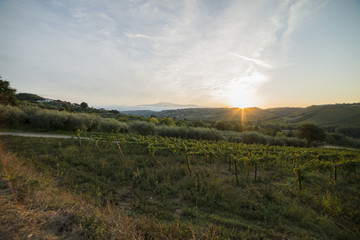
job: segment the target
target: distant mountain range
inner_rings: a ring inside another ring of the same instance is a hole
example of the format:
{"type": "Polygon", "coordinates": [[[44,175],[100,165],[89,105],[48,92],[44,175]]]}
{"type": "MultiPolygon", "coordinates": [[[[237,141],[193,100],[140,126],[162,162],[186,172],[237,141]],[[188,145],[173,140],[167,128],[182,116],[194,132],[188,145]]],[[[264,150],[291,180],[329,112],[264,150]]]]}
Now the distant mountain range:
{"type": "Polygon", "coordinates": [[[148,104],[132,106],[107,106],[106,109],[114,109],[124,113],[128,112],[141,111],[153,111],[157,112],[166,110],[177,109],[199,108],[202,108],[202,106],[195,105],[191,105],[177,104],[166,102],[159,102],[161,103],[152,104],[148,104]]]}

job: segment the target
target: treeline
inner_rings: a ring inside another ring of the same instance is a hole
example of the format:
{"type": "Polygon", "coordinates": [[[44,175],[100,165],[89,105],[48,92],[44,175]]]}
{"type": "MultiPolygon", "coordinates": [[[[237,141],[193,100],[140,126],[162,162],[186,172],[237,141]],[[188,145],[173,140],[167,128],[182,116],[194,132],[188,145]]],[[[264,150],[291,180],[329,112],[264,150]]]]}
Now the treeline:
{"type": "Polygon", "coordinates": [[[94,114],[78,113],[70,113],[65,111],[61,111],[44,109],[31,105],[9,106],[0,105],[0,126],[21,127],[28,126],[35,129],[52,131],[56,130],[73,131],[80,130],[86,132],[128,133],[133,133],[143,135],[155,135],[171,137],[177,137],[187,139],[194,139],[213,140],[217,141],[222,140],[233,142],[240,142],[252,144],[255,143],[271,145],[298,146],[307,146],[307,141],[292,137],[275,137],[269,136],[253,131],[238,132],[230,131],[222,131],[212,128],[190,127],[182,127],[162,125],[157,125],[152,122],[137,121],[131,122],[122,122],[112,118],[103,118],[94,114]]]}

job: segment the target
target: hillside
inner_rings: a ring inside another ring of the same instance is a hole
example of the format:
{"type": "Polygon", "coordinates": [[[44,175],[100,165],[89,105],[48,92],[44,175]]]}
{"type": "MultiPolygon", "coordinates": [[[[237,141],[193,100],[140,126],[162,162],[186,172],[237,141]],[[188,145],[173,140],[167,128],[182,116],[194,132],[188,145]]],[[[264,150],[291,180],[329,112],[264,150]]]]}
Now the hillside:
{"type": "Polygon", "coordinates": [[[193,121],[197,120],[208,121],[227,120],[240,121],[244,118],[242,117],[245,116],[244,121],[255,121],[267,119],[277,116],[272,113],[259,108],[253,107],[255,108],[246,108],[243,110],[240,108],[190,108],[186,109],[166,110],[160,112],[142,111],[128,111],[125,113],[136,115],[145,116],[150,117],[148,116],[153,115],[160,118],[165,117],[169,117],[173,118],[177,120],[188,120],[193,121]]]}
{"type": "Polygon", "coordinates": [[[325,105],[311,106],[300,110],[288,115],[284,119],[285,122],[298,124],[299,123],[311,123],[323,126],[360,126],[360,104],[359,103],[355,104],[345,104],[325,105]]]}
{"type": "Polygon", "coordinates": [[[166,110],[158,112],[148,111],[128,111],[125,113],[129,114],[149,117],[152,115],[158,117],[170,117],[179,120],[187,120],[194,121],[198,120],[205,121],[219,121],[217,120],[242,121],[243,118],[245,122],[287,124],[295,125],[305,123],[311,123],[323,126],[360,126],[360,103],[355,103],[353,104],[316,105],[303,108],[295,108],[287,107],[263,109],[254,107],[255,108],[244,108],[244,110],[237,108],[194,108],[170,110],[166,110]]]}
{"type": "Polygon", "coordinates": [[[78,104],[74,104],[60,100],[44,100],[38,95],[26,93],[21,93],[16,95],[18,99],[39,104],[43,108],[66,110],[72,112],[100,113],[104,117],[108,117],[132,119],[136,119],[141,120],[142,117],[172,118],[176,120],[195,121],[214,122],[219,120],[236,121],[241,121],[245,123],[258,124],[263,124],[296,125],[306,123],[316,124],[325,127],[333,126],[340,127],[360,127],[360,103],[338,104],[315,105],[304,108],[284,107],[263,109],[255,107],[249,108],[204,108],[193,105],[183,105],[168,103],[164,103],[141,105],[121,111],[113,110],[98,109],[89,107],[83,108],[78,104]],[[153,111],[155,109],[160,111],[153,111]]]}

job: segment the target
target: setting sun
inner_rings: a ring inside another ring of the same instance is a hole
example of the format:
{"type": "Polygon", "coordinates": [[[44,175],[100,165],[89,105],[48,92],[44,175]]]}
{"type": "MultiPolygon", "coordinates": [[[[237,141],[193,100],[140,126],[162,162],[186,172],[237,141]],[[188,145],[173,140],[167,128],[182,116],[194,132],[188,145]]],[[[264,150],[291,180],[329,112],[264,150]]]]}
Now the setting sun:
{"type": "Polygon", "coordinates": [[[244,88],[243,85],[242,85],[234,83],[229,86],[227,90],[224,94],[226,96],[224,96],[228,104],[233,107],[245,108],[246,107],[251,107],[255,106],[255,99],[254,92],[250,89],[244,88]]]}

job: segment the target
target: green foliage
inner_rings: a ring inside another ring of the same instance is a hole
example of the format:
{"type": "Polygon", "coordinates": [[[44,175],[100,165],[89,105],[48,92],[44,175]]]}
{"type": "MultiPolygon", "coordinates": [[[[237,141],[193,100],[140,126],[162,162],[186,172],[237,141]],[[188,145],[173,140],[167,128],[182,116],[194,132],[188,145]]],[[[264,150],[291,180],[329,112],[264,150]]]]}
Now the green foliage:
{"type": "Polygon", "coordinates": [[[176,126],[175,122],[173,118],[164,118],[160,119],[159,123],[164,125],[171,126],[176,126]]]}
{"type": "Polygon", "coordinates": [[[88,104],[85,102],[83,102],[80,104],[81,108],[85,109],[88,108],[88,104]]]}
{"type": "Polygon", "coordinates": [[[338,127],[337,129],[336,127],[335,133],[342,134],[347,136],[356,138],[360,138],[360,127],[338,127]]]}
{"type": "Polygon", "coordinates": [[[10,87],[10,83],[7,81],[2,80],[2,78],[0,75],[0,104],[5,105],[12,105],[14,106],[18,104],[17,99],[15,94],[17,90],[10,87]]]}
{"type": "Polygon", "coordinates": [[[149,117],[149,122],[155,124],[159,124],[159,120],[157,118],[153,117],[151,117],[150,119],[149,117]]]}
{"type": "MultiPolygon", "coordinates": [[[[184,127],[186,126],[179,127],[163,125],[155,125],[156,121],[150,122],[141,121],[123,122],[114,119],[111,115],[105,118],[101,117],[97,114],[77,113],[73,113],[62,111],[42,109],[31,103],[22,103],[19,107],[1,106],[0,109],[2,115],[0,116],[1,124],[15,127],[28,126],[33,128],[52,131],[57,130],[73,131],[79,129],[86,132],[93,131],[98,131],[110,133],[124,133],[129,132],[144,135],[157,135],[167,137],[177,137],[186,139],[209,140],[216,140],[214,141],[225,140],[231,142],[285,146],[294,146],[301,147],[306,146],[306,140],[293,137],[289,137],[279,134],[275,137],[252,131],[244,131],[240,132],[230,131],[220,131],[216,129],[206,128],[184,127]]],[[[326,141],[337,145],[356,147],[360,147],[359,140],[353,139],[340,134],[327,134],[326,141]]],[[[315,136],[318,137],[320,133],[316,132],[315,136]]],[[[309,132],[314,135],[314,131],[310,130],[309,132]]],[[[324,130],[321,130],[320,134],[321,136],[324,130]]]]}
{"type": "Polygon", "coordinates": [[[321,141],[325,139],[326,135],[325,131],[324,129],[313,124],[303,124],[297,127],[297,136],[300,138],[306,139],[307,140],[309,144],[314,141],[321,141]]]}
{"type": "Polygon", "coordinates": [[[225,138],[220,131],[219,131],[215,129],[204,128],[184,127],[178,127],[158,126],[160,127],[156,127],[156,132],[159,136],[170,137],[178,137],[186,139],[208,140],[225,140],[225,138]]]}
{"type": "Polygon", "coordinates": [[[342,134],[337,133],[333,133],[331,134],[327,134],[325,141],[330,144],[336,145],[339,146],[343,146],[356,148],[360,148],[360,139],[356,138],[349,137],[342,134]]]}
{"type": "Polygon", "coordinates": [[[215,128],[219,130],[226,131],[224,130],[231,131],[232,129],[232,124],[231,126],[230,122],[222,120],[220,120],[216,122],[215,127],[215,128]]]}
{"type": "Polygon", "coordinates": [[[3,124],[13,126],[17,126],[25,123],[27,118],[27,114],[22,110],[17,107],[16,107],[9,105],[3,106],[5,105],[0,105],[0,125],[3,124]]]}
{"type": "MultiPolygon", "coordinates": [[[[14,152],[24,160],[24,164],[35,166],[41,171],[57,178],[56,184],[66,189],[70,189],[89,198],[100,209],[105,203],[129,210],[126,214],[136,218],[145,216],[149,225],[140,225],[141,229],[151,229],[151,236],[159,236],[163,239],[191,239],[195,233],[200,232],[199,237],[206,235],[220,239],[258,238],[275,239],[311,238],[320,239],[358,239],[358,233],[359,179],[355,171],[360,165],[358,151],[316,149],[257,145],[250,145],[220,141],[188,140],[155,136],[120,135],[110,137],[98,137],[98,150],[93,141],[83,141],[80,147],[76,140],[42,139],[32,139],[16,137],[3,137],[4,148],[14,152]],[[236,172],[227,171],[229,156],[236,165],[236,172]],[[165,231],[154,227],[160,222],[166,224],[165,231]],[[121,145],[123,155],[121,156],[113,141],[121,145]],[[187,229],[193,229],[193,234],[185,234],[187,229]],[[182,227],[172,230],[175,223],[182,227]],[[335,165],[337,169],[337,178],[335,182],[335,165]],[[189,162],[191,162],[191,176],[189,172],[189,162]],[[205,229],[201,226],[214,226],[205,229]],[[248,178],[249,174],[255,178],[248,178]],[[302,191],[298,191],[301,184],[302,191]]],[[[106,238],[106,233],[110,226],[96,217],[80,221],[85,224],[88,237],[106,238]]],[[[23,186],[32,190],[35,185],[30,181],[23,186]]]]}
{"type": "Polygon", "coordinates": [[[21,101],[37,102],[42,100],[46,100],[44,98],[39,96],[35,94],[27,93],[18,93],[17,95],[16,93],[16,98],[21,101]]]}
{"type": "Polygon", "coordinates": [[[128,132],[128,128],[127,124],[121,122],[117,120],[110,118],[99,118],[98,122],[98,130],[102,132],[113,133],[126,133],[128,132]]]}
{"type": "Polygon", "coordinates": [[[155,125],[154,123],[144,122],[134,122],[129,124],[129,131],[133,133],[135,133],[146,136],[147,135],[154,135],[156,134],[156,130],[155,125]]]}

